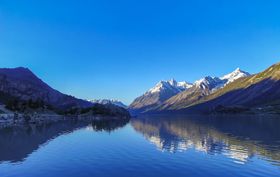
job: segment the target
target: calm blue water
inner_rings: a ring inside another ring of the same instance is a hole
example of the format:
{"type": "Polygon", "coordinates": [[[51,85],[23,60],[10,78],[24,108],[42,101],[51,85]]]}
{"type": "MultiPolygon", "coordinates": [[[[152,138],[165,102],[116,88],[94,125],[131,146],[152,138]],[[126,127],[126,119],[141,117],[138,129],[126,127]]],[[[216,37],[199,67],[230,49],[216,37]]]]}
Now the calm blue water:
{"type": "Polygon", "coordinates": [[[0,130],[0,177],[60,177],[64,176],[71,177],[90,177],[94,176],[103,177],[121,176],[126,177],[150,177],[191,176],[198,177],[202,176],[229,177],[247,176],[258,177],[280,177],[280,118],[262,117],[200,117],[196,116],[188,117],[177,116],[167,117],[145,117],[132,120],[128,123],[107,122],[103,123],[84,123],[71,121],[46,125],[4,129],[0,130]]]}

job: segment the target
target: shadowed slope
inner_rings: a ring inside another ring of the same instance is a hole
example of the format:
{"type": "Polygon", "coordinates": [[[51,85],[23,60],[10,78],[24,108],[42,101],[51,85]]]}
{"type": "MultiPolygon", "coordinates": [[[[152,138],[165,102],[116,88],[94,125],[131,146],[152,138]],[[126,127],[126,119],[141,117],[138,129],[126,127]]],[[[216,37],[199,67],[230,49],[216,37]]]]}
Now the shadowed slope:
{"type": "Polygon", "coordinates": [[[279,63],[270,67],[264,71],[258,74],[248,77],[239,79],[234,82],[229,84],[223,88],[207,96],[201,100],[190,105],[185,105],[185,108],[192,110],[197,110],[212,111],[218,106],[234,107],[235,106],[242,106],[250,108],[254,108],[258,107],[260,109],[264,109],[268,107],[278,107],[280,103],[280,65],[279,63]]]}
{"type": "Polygon", "coordinates": [[[4,103],[8,100],[4,100],[10,98],[10,97],[19,99],[20,100],[39,100],[43,101],[47,104],[51,105],[58,108],[68,108],[74,106],[83,107],[87,107],[93,104],[80,99],[75,98],[72,96],[66,95],[52,88],[40,79],[28,69],[20,67],[18,68],[4,68],[0,69],[0,91],[2,95],[7,95],[2,97],[1,102],[4,103]]]}

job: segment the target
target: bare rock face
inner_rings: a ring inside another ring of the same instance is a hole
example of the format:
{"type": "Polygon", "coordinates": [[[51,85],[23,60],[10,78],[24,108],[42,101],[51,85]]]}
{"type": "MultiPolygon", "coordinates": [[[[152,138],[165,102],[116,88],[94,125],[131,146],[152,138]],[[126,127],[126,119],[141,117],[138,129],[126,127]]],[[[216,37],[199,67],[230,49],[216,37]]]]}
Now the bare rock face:
{"type": "Polygon", "coordinates": [[[196,109],[210,112],[218,108],[223,107],[227,108],[238,107],[255,109],[260,110],[269,110],[275,112],[279,112],[280,102],[280,65],[279,63],[270,67],[264,71],[254,75],[238,79],[206,97],[201,101],[186,109],[196,109]]]}
{"type": "Polygon", "coordinates": [[[161,81],[157,83],[155,87],[151,88],[151,89],[141,96],[135,99],[131,105],[130,104],[129,108],[131,111],[140,112],[140,113],[148,111],[154,109],[165,101],[172,97],[173,96],[190,88],[193,85],[186,82],[178,82],[173,79],[172,80],[166,81],[161,81]]]}
{"type": "Polygon", "coordinates": [[[174,80],[167,81],[163,81],[159,82],[156,86],[148,91],[143,95],[135,99],[129,108],[133,112],[137,114],[140,113],[157,112],[175,110],[180,110],[186,108],[203,100],[206,96],[210,95],[226,86],[231,83],[239,79],[251,76],[248,72],[243,71],[238,68],[230,73],[224,76],[220,77],[214,77],[208,76],[201,79],[191,84],[184,82],[177,82],[174,80]]]}
{"type": "Polygon", "coordinates": [[[200,89],[203,87],[191,88],[184,92],[180,93],[175,96],[171,98],[161,105],[157,111],[178,111],[186,113],[240,113],[244,112],[259,113],[257,112],[266,113],[275,113],[279,114],[280,100],[280,65],[279,63],[270,67],[264,71],[254,75],[240,74],[239,70],[237,70],[232,74],[226,76],[232,76],[231,78],[227,77],[227,81],[225,85],[213,91],[207,89],[205,90],[209,92],[204,92],[200,89]]]}
{"type": "Polygon", "coordinates": [[[217,77],[213,77],[207,76],[195,82],[192,87],[174,96],[167,100],[163,103],[156,109],[157,111],[166,110],[176,110],[184,108],[202,99],[206,96],[209,95],[214,92],[223,87],[228,81],[229,80],[224,80],[217,77]]]}

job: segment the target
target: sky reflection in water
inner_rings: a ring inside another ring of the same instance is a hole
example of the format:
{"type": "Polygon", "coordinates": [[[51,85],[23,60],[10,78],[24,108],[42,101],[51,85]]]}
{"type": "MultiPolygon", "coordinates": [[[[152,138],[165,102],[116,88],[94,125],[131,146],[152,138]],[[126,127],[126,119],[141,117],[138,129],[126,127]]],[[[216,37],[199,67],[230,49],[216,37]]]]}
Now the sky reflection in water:
{"type": "Polygon", "coordinates": [[[33,177],[38,176],[116,176],[168,176],[172,175],[183,176],[280,176],[280,133],[279,129],[280,119],[276,117],[229,116],[225,117],[193,116],[149,116],[133,119],[129,122],[86,122],[70,121],[40,126],[9,128],[0,130],[0,177],[23,176],[33,177]]]}

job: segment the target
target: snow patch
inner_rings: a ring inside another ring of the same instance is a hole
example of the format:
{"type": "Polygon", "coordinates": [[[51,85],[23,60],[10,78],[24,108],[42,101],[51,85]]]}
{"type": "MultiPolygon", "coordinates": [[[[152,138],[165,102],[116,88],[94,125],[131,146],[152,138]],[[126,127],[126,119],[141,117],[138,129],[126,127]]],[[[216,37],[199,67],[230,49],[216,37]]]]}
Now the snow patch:
{"type": "Polygon", "coordinates": [[[225,85],[229,84],[229,83],[233,82],[238,79],[244,77],[250,76],[251,75],[247,72],[243,71],[239,68],[237,68],[237,69],[233,71],[233,72],[226,75],[220,78],[221,80],[225,80],[226,81],[225,85]]]}
{"type": "Polygon", "coordinates": [[[95,99],[91,100],[86,100],[92,103],[96,103],[105,105],[106,104],[111,104],[121,107],[126,108],[128,107],[119,100],[113,99],[95,99]]]}
{"type": "Polygon", "coordinates": [[[156,84],[156,86],[150,89],[146,94],[152,93],[151,94],[160,92],[167,89],[172,90],[179,92],[181,92],[188,89],[188,88],[192,87],[192,84],[188,83],[184,81],[180,82],[175,81],[177,80],[171,79],[172,80],[164,81],[160,81],[160,82],[156,84]]]}

